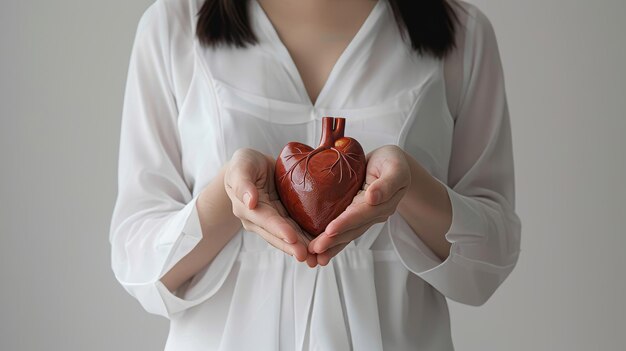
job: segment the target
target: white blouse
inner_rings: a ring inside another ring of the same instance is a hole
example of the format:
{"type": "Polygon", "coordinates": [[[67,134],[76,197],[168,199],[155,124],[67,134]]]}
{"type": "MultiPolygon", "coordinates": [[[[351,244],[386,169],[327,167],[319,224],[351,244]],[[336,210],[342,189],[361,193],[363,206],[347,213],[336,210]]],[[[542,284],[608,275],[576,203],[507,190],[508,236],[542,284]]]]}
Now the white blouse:
{"type": "Polygon", "coordinates": [[[166,317],[172,322],[165,350],[453,350],[446,297],[470,305],[482,305],[515,267],[520,249],[520,221],[514,210],[514,179],[511,132],[501,64],[493,28],[483,13],[468,3],[460,2],[463,25],[459,27],[456,52],[444,61],[417,55],[401,37],[387,0],[379,0],[334,67],[316,102],[312,104],[295,65],[258,1],[249,0],[251,24],[260,44],[243,48],[202,48],[195,36],[195,16],[204,0],[156,0],[144,13],[138,25],[130,60],[124,100],[119,156],[118,195],[111,222],[112,267],[118,281],[149,312],[166,317]],[[173,294],[158,280],[201,241],[202,233],[195,203],[201,191],[237,149],[248,146],[276,157],[287,142],[299,141],[316,147],[320,137],[321,118],[325,116],[346,117],[346,135],[358,139],[366,153],[385,144],[396,144],[408,152],[447,188],[454,218],[445,238],[452,244],[449,256],[443,263],[419,238],[399,213],[372,227],[323,267],[311,268],[269,245],[257,234],[241,229],[210,264],[173,294]]]}

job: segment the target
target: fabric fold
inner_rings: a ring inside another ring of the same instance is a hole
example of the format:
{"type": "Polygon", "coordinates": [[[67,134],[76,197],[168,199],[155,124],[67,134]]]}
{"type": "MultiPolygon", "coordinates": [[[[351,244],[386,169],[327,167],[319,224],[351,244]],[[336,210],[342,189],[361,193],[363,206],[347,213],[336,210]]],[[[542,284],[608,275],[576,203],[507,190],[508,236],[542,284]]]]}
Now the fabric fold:
{"type": "Polygon", "coordinates": [[[363,292],[375,292],[373,256],[370,248],[384,227],[386,223],[376,223],[358,239],[348,245],[324,267],[317,266],[314,270],[305,265],[298,265],[294,282],[295,309],[297,350],[307,351],[318,350],[353,350],[357,351],[382,350],[382,339],[379,322],[379,316],[376,293],[368,294],[363,292]],[[360,321],[353,325],[348,321],[360,321]]]}
{"type": "Polygon", "coordinates": [[[274,351],[279,349],[280,312],[281,304],[284,268],[285,262],[284,258],[286,254],[279,250],[243,252],[239,254],[240,265],[233,296],[231,302],[219,350],[229,351],[234,350],[261,350],[274,351]]]}
{"type": "Polygon", "coordinates": [[[306,340],[309,336],[307,332],[309,325],[314,295],[316,290],[316,283],[320,268],[318,265],[316,268],[311,268],[304,264],[296,264],[294,272],[294,283],[293,287],[294,301],[294,317],[296,350],[306,350],[305,345],[306,340]]]}
{"type": "Polygon", "coordinates": [[[155,283],[169,318],[178,313],[201,303],[216,293],[221,287],[230,273],[240,250],[242,240],[240,234],[236,234],[226,245],[212,261],[200,272],[195,275],[190,284],[186,289],[184,296],[180,297],[173,293],[159,280],[155,283]]]}

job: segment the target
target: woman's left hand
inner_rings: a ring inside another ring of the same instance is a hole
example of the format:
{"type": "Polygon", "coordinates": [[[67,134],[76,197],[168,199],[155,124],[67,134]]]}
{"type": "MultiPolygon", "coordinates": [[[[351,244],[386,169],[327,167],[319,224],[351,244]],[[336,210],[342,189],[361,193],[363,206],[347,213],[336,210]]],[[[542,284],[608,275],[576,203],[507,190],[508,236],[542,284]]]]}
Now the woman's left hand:
{"type": "Polygon", "coordinates": [[[367,161],[365,182],[363,188],[354,198],[351,204],[335,219],[329,223],[324,232],[311,241],[308,246],[309,252],[317,255],[317,263],[323,266],[327,265],[329,261],[351,242],[360,236],[376,223],[385,222],[395,211],[406,192],[411,182],[411,174],[409,165],[403,150],[396,145],[387,145],[371,151],[366,157],[367,161]]]}

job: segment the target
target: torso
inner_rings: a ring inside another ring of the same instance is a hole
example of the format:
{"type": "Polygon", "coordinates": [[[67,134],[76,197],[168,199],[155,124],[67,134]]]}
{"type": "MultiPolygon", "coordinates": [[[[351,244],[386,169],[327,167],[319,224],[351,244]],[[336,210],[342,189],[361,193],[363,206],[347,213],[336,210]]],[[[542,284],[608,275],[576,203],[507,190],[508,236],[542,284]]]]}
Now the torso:
{"type": "MultiPolygon", "coordinates": [[[[340,116],[347,119],[346,135],[358,139],[366,153],[384,145],[399,145],[439,179],[447,179],[454,120],[447,109],[442,63],[427,57],[418,57],[402,42],[387,0],[250,0],[251,25],[259,39],[258,44],[244,48],[203,48],[195,45],[193,58],[184,48],[174,52],[174,79],[180,87],[177,124],[179,130],[182,167],[195,195],[215,177],[221,165],[225,164],[239,148],[249,147],[270,155],[278,155],[286,143],[295,141],[314,146],[319,141],[321,117],[340,116]]],[[[209,265],[177,294],[185,301],[202,301],[172,318],[166,350],[387,350],[453,350],[446,298],[418,276],[409,272],[397,253],[397,247],[406,244],[397,238],[413,236],[411,228],[396,212],[385,224],[374,226],[340,253],[324,268],[310,269],[278,251],[256,234],[242,229],[209,265]]],[[[194,0],[188,13],[195,14],[202,0],[194,0]]],[[[418,250],[415,256],[427,260],[418,250]]]]}
{"type": "Polygon", "coordinates": [[[377,2],[372,0],[312,1],[257,0],[262,7],[274,26],[281,40],[286,47],[296,65],[312,103],[315,102],[337,60],[353,38],[377,2]]]}

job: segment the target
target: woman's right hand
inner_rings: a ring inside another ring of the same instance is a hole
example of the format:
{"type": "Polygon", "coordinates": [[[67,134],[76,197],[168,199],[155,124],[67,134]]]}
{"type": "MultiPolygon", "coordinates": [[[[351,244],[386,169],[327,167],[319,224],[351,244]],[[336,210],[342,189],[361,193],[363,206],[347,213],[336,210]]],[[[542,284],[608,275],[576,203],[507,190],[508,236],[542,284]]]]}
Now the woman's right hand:
{"type": "Polygon", "coordinates": [[[249,148],[243,148],[236,151],[229,162],[224,178],[225,189],[232,203],[233,214],[240,219],[244,229],[257,233],[273,246],[294,257],[301,262],[307,261],[308,265],[312,267],[316,265],[316,255],[308,252],[308,245],[310,241],[299,226],[290,217],[280,201],[274,182],[274,174],[275,160],[269,156],[249,148]]]}

